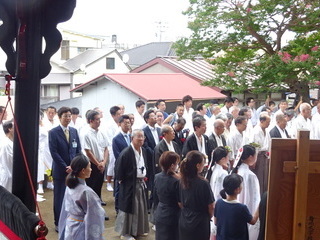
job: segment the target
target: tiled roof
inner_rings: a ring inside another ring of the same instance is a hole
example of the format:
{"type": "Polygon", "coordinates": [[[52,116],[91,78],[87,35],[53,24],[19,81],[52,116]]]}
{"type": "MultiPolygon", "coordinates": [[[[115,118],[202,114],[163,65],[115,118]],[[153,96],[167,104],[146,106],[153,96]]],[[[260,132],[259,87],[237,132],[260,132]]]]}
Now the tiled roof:
{"type": "Polygon", "coordinates": [[[174,56],[176,55],[174,49],[172,48],[173,42],[154,42],[134,48],[126,50],[121,52],[121,55],[128,54],[129,58],[128,64],[132,67],[138,67],[153,59],[158,56],[174,56]]]}
{"type": "Polygon", "coordinates": [[[210,87],[200,85],[199,82],[189,76],[182,73],[161,73],[163,74],[155,73],[127,73],[125,74],[104,74],[71,90],[72,91],[78,91],[95,82],[104,80],[116,82],[118,84],[134,93],[144,99],[150,101],[159,99],[170,100],[181,100],[186,95],[191,95],[195,99],[224,99],[226,96],[210,87]]]}

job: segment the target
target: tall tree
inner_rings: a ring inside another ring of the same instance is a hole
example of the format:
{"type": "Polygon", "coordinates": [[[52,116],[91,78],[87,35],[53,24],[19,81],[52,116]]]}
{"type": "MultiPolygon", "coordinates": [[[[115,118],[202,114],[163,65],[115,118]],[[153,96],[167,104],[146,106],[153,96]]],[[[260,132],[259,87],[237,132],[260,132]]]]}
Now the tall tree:
{"type": "Polygon", "coordinates": [[[268,92],[286,89],[297,94],[298,99],[301,95],[305,101],[309,101],[309,88],[315,85],[319,79],[320,73],[320,35],[318,31],[320,27],[320,1],[316,0],[190,0],[190,7],[183,13],[190,18],[189,27],[193,34],[188,38],[182,38],[176,42],[177,54],[182,58],[193,58],[200,55],[208,59],[214,66],[215,77],[203,84],[217,86],[239,92],[250,90],[254,92],[268,92]]]}

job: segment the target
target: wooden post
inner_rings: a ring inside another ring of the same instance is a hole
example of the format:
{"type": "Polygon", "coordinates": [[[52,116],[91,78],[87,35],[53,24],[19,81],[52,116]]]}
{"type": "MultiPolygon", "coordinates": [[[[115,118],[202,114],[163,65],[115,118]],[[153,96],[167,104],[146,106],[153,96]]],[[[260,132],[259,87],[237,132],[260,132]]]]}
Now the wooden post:
{"type": "Polygon", "coordinates": [[[296,162],[297,166],[296,167],[295,188],[294,199],[294,207],[293,230],[293,240],[301,240],[305,238],[306,230],[307,203],[308,195],[309,157],[310,142],[309,138],[310,132],[308,131],[299,131],[297,141],[296,162]]]}

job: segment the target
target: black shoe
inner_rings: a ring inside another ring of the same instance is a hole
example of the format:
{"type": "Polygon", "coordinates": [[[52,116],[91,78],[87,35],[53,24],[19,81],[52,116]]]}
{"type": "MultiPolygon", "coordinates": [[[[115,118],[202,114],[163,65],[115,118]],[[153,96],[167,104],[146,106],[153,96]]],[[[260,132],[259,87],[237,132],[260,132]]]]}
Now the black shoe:
{"type": "Polygon", "coordinates": [[[109,219],[109,217],[107,216],[105,216],[105,221],[108,221],[109,219]]]}
{"type": "Polygon", "coordinates": [[[106,206],[107,205],[106,202],[105,202],[101,200],[101,204],[102,206],[106,206]]]}

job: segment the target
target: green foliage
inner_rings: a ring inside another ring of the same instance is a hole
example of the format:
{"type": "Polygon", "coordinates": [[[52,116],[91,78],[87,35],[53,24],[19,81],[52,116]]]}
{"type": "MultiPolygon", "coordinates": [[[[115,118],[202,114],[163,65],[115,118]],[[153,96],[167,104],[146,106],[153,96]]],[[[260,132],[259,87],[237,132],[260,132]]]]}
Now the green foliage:
{"type": "Polygon", "coordinates": [[[289,89],[293,91],[302,84],[307,85],[318,81],[320,73],[320,49],[316,48],[320,45],[320,35],[318,31],[320,27],[320,2],[307,0],[200,0],[190,0],[190,7],[183,13],[191,19],[188,27],[192,30],[191,38],[183,38],[177,41],[175,45],[177,54],[182,58],[189,58],[193,59],[198,56],[202,56],[214,65],[215,78],[205,82],[204,85],[212,85],[240,92],[247,90],[258,92],[269,92],[282,89],[289,89]]]}

